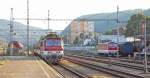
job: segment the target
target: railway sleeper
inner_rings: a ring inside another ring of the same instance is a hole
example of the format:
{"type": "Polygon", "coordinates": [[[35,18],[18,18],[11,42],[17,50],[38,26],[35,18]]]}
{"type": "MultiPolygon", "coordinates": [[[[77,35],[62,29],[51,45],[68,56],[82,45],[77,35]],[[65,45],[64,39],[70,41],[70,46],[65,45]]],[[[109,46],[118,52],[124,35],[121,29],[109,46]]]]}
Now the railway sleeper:
{"type": "Polygon", "coordinates": [[[85,62],[80,60],[81,61],[73,59],[68,57],[64,57],[67,59],[72,62],[77,63],[81,65],[89,67],[103,72],[116,76],[122,78],[143,78],[145,77],[141,76],[129,73],[117,70],[111,69],[113,68],[108,68],[101,66],[96,65],[88,63],[85,62]],[[108,70],[109,70],[109,71],[108,72],[108,70]]]}

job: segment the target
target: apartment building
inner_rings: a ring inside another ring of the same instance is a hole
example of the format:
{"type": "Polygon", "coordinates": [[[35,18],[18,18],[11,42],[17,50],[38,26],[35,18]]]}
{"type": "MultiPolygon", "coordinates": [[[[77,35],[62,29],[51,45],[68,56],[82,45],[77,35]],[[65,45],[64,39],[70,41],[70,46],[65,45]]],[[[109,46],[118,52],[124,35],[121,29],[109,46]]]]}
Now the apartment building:
{"type": "Polygon", "coordinates": [[[69,41],[72,45],[75,39],[76,40],[78,37],[78,41],[83,41],[86,37],[90,37],[94,38],[94,22],[90,21],[72,21],[70,29],[72,31],[69,33],[70,35],[69,41]],[[81,39],[81,33],[83,37],[81,39]]]}

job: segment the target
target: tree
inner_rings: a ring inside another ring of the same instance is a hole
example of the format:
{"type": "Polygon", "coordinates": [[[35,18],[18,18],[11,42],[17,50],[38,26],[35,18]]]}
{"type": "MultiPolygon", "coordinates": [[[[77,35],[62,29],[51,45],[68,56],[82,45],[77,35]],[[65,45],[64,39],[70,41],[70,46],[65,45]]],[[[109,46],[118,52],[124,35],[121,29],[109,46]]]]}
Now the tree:
{"type": "Polygon", "coordinates": [[[147,34],[150,34],[150,16],[148,17],[146,17],[146,25],[147,27],[146,26],[147,32],[147,34]]]}
{"type": "Polygon", "coordinates": [[[77,36],[73,42],[73,44],[78,44],[79,40],[79,38],[77,36]]]}
{"type": "Polygon", "coordinates": [[[84,34],[82,33],[81,32],[80,37],[83,41],[84,37],[84,34]]]}
{"type": "Polygon", "coordinates": [[[108,30],[110,31],[107,31],[103,34],[108,35],[112,35],[113,34],[112,30],[108,30]]]}
{"type": "Polygon", "coordinates": [[[133,14],[128,22],[127,26],[126,27],[125,36],[135,36],[135,35],[140,33],[141,32],[140,27],[141,22],[146,18],[144,15],[140,14],[135,14],[134,16],[133,14]]]}
{"type": "Polygon", "coordinates": [[[42,40],[46,37],[42,36],[41,35],[40,40],[42,40]]]}

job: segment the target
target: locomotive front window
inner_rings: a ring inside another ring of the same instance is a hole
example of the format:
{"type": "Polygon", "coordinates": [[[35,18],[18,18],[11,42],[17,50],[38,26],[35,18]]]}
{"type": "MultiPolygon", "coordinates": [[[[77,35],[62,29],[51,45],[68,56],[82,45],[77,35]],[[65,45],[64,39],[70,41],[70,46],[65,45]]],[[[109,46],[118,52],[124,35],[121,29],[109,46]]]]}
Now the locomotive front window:
{"type": "Polygon", "coordinates": [[[61,40],[47,40],[46,42],[46,46],[61,46],[61,40]]]}
{"type": "Polygon", "coordinates": [[[52,46],[53,45],[53,41],[51,40],[47,40],[46,42],[46,46],[52,46]]]}

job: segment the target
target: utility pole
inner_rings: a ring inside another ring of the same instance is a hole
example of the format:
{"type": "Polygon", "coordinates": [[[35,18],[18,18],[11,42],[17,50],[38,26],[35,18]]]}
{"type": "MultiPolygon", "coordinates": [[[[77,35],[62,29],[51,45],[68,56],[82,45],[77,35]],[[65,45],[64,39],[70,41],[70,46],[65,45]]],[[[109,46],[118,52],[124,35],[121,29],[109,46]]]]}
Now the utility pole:
{"type": "MultiPolygon", "coordinates": [[[[117,42],[119,45],[119,6],[117,4],[117,42]]],[[[119,58],[119,52],[117,52],[117,58],[119,58]]]]}
{"type": "Polygon", "coordinates": [[[49,25],[50,18],[49,17],[50,16],[49,13],[51,11],[48,10],[48,32],[50,30],[49,25]]]}
{"type": "Polygon", "coordinates": [[[147,35],[146,28],[146,17],[143,22],[144,26],[144,43],[145,41],[144,46],[145,46],[144,53],[144,65],[145,73],[149,73],[148,72],[147,59],[147,44],[146,46],[147,42],[147,37],[146,33],[147,35]]]}
{"type": "Polygon", "coordinates": [[[29,57],[29,40],[30,42],[29,37],[29,0],[27,0],[27,54],[29,57]]]}
{"type": "Polygon", "coordinates": [[[67,31],[67,46],[69,43],[69,36],[67,31]]]}
{"type": "Polygon", "coordinates": [[[14,54],[13,53],[13,8],[11,8],[10,21],[10,55],[14,54]]]}

